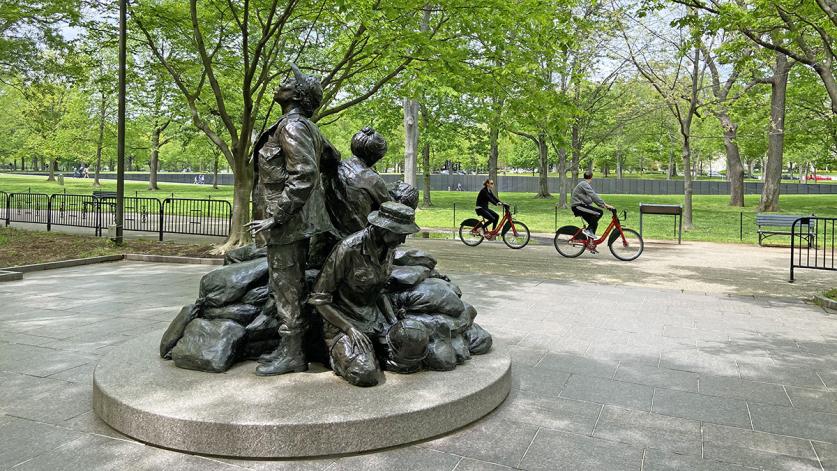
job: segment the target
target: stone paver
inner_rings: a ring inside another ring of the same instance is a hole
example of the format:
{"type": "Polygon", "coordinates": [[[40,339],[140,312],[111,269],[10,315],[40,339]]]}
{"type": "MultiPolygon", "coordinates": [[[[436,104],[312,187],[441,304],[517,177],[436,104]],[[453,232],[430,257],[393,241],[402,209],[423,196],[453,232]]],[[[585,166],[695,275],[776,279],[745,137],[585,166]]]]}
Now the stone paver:
{"type": "Polygon", "coordinates": [[[701,421],[743,427],[747,427],[751,425],[746,403],[742,400],[711,396],[680,391],[657,388],[653,400],[652,412],[659,414],[687,418],[701,421]]]}
{"type": "MultiPolygon", "coordinates": [[[[0,284],[0,468],[31,469],[231,469],[286,470],[387,469],[493,470],[510,469],[683,469],[730,470],[753,469],[837,469],[837,320],[816,307],[786,298],[766,297],[769,291],[785,296],[788,287],[768,284],[743,296],[728,296],[754,283],[752,271],[720,267],[715,279],[730,280],[731,291],[716,282],[697,281],[687,290],[665,288],[704,277],[689,254],[682,266],[663,277],[654,246],[636,264],[613,264],[604,256],[569,262],[535,246],[523,264],[513,258],[520,255],[491,243],[466,252],[460,244],[409,241],[434,253],[479,313],[478,322],[494,334],[496,344],[508,349],[513,359],[513,390],[506,402],[486,418],[447,435],[411,445],[361,455],[304,460],[264,461],[192,456],[140,444],[107,427],[90,411],[91,375],[97,361],[113,347],[140,334],[165,327],[181,306],[195,299],[199,277],[213,267],[123,262],[30,273],[22,280],[0,284]],[[497,266],[507,265],[502,274],[468,272],[472,262],[496,255],[497,266]],[[583,263],[585,272],[598,273],[589,283],[569,282],[583,263]]],[[[779,276],[784,263],[763,276],[779,276]]]]}

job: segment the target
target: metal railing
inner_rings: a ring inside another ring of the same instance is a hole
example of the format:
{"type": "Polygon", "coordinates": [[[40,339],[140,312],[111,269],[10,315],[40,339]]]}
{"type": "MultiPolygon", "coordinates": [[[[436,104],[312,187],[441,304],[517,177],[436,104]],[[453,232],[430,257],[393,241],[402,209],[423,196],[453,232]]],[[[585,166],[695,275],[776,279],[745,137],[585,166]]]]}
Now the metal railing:
{"type": "Polygon", "coordinates": [[[837,271],[835,264],[835,248],[837,217],[801,217],[796,220],[791,227],[790,282],[794,282],[794,272],[796,268],[837,271]],[[802,243],[802,238],[806,239],[806,243],[802,243]]]}
{"type": "MultiPolygon", "coordinates": [[[[126,196],[124,200],[124,231],[156,232],[162,242],[164,233],[216,236],[226,237],[230,234],[232,205],[226,200],[204,199],[166,198],[163,202],[155,198],[126,196]]],[[[112,196],[103,196],[60,193],[51,195],[39,193],[12,193],[0,192],[0,217],[7,227],[12,222],[46,224],[48,232],[55,225],[93,228],[96,236],[101,236],[104,230],[115,224],[116,198],[112,196]]]]}
{"type": "Polygon", "coordinates": [[[227,200],[167,198],[163,202],[163,232],[181,234],[188,234],[214,236],[227,236],[230,232],[232,209],[231,205],[227,200]]]}
{"type": "Polygon", "coordinates": [[[6,201],[6,226],[13,222],[21,222],[47,224],[48,231],[50,227],[49,209],[50,201],[50,196],[46,194],[36,193],[10,193],[6,201]]]}
{"type": "Polygon", "coordinates": [[[52,194],[49,199],[49,221],[50,225],[56,225],[95,228],[100,227],[100,222],[99,215],[96,209],[96,202],[93,196],[89,195],[69,194],[52,194]]]}
{"type": "Polygon", "coordinates": [[[4,191],[0,191],[0,203],[2,203],[2,208],[0,208],[0,220],[6,221],[6,225],[8,225],[8,193],[4,191]]]}
{"type": "MultiPolygon", "coordinates": [[[[155,198],[125,196],[124,201],[124,208],[123,231],[152,232],[158,233],[159,240],[163,240],[163,220],[162,203],[155,198]]],[[[98,235],[102,235],[100,230],[116,224],[116,197],[106,196],[108,197],[97,198],[98,202],[97,208],[101,215],[101,222],[98,235]]]]}

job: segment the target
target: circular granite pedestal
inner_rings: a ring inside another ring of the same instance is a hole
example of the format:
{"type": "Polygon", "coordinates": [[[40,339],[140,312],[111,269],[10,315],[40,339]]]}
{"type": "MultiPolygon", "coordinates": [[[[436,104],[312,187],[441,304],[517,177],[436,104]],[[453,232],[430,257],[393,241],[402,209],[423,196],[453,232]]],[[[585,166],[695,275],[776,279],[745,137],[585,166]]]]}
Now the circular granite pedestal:
{"type": "Polygon", "coordinates": [[[386,374],[384,383],[371,388],[360,388],[351,385],[315,363],[309,372],[270,377],[254,376],[255,362],[243,362],[222,375],[180,369],[159,357],[158,348],[161,331],[148,334],[120,346],[98,363],[94,373],[93,407],[98,416],[116,430],[141,441],[172,449],[212,455],[260,458],[298,457],[350,453],[399,445],[445,433],[479,419],[498,406],[510,392],[510,356],[496,349],[486,355],[476,356],[451,372],[422,372],[410,375],[386,374]]]}

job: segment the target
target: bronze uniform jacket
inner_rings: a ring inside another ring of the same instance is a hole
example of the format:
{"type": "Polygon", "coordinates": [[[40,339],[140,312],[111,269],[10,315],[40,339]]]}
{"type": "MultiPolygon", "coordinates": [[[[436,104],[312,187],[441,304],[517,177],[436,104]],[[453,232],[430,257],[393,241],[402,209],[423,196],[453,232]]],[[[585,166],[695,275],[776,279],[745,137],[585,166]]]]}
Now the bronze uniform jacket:
{"type": "Polygon", "coordinates": [[[325,151],[327,158],[340,158],[336,151],[320,132],[316,125],[298,112],[290,112],[258,139],[253,155],[258,161],[257,202],[263,210],[265,218],[273,217],[277,224],[270,230],[268,245],[284,245],[309,238],[315,234],[334,231],[326,209],[319,167],[325,151]]]}

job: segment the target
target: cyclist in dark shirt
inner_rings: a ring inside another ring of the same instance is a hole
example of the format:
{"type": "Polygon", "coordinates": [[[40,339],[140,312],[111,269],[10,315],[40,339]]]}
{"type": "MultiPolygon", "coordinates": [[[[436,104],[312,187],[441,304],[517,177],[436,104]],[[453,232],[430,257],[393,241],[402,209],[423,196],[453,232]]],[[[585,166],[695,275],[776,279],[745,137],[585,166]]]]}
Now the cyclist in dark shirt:
{"type": "Polygon", "coordinates": [[[488,221],[492,223],[492,231],[496,229],[496,226],[499,220],[499,215],[488,207],[490,203],[496,205],[501,205],[502,203],[493,192],[494,183],[491,179],[487,179],[484,183],[484,188],[481,189],[477,197],[475,210],[478,215],[483,217],[488,221]]]}

